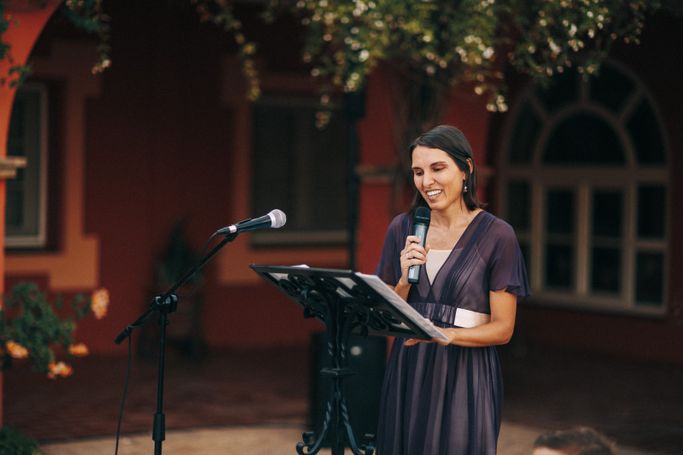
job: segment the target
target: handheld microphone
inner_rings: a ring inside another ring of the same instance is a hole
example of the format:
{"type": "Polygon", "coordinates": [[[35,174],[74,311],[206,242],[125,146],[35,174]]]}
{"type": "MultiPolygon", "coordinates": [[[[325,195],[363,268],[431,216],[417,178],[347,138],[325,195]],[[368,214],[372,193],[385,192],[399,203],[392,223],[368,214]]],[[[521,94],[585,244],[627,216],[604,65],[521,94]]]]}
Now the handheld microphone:
{"type": "MultiPolygon", "coordinates": [[[[420,245],[424,247],[430,222],[431,212],[429,208],[421,206],[415,210],[413,221],[413,235],[417,236],[420,240],[420,245]]],[[[421,265],[413,265],[409,267],[408,276],[408,282],[412,284],[418,283],[419,279],[421,265]]]]}
{"type": "Polygon", "coordinates": [[[282,211],[278,209],[274,209],[266,215],[260,217],[255,219],[250,219],[228,226],[222,228],[216,231],[216,235],[221,235],[232,234],[261,229],[276,228],[280,228],[286,224],[286,214],[282,211]]]}

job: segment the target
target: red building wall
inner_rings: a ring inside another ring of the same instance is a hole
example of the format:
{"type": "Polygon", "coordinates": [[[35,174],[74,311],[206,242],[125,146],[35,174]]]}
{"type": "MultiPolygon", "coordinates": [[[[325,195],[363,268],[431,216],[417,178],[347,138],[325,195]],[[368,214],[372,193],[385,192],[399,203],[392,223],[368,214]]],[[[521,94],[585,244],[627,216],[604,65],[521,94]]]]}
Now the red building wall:
{"type": "MultiPolygon", "coordinates": [[[[109,288],[112,301],[108,317],[100,321],[83,321],[77,334],[97,354],[119,354],[125,351],[111,342],[117,333],[145,309],[154,291],[154,261],[161,251],[176,220],[186,218],[190,242],[198,250],[213,230],[250,215],[249,111],[237,68],[223,34],[199,23],[190,8],[163,12],[140,3],[112,4],[113,30],[113,67],[97,79],[98,90],[87,98],[82,128],[85,147],[83,193],[83,236],[97,240],[97,285],[109,288]]],[[[255,249],[245,237],[225,248],[205,270],[203,333],[212,348],[307,344],[311,332],[320,328],[317,322],[303,319],[298,308],[247,270],[250,262],[282,264],[305,263],[316,266],[347,267],[345,247],[255,249]]],[[[578,312],[520,305],[518,334],[530,343],[556,344],[621,354],[683,361],[683,353],[674,346],[680,346],[681,295],[675,287],[677,277],[683,270],[683,259],[674,240],[670,252],[671,315],[661,320],[578,312]]],[[[660,48],[674,25],[665,21],[661,29],[655,26],[642,47],[630,47],[620,55],[628,61],[654,94],[667,129],[673,176],[682,167],[677,152],[681,145],[677,127],[681,115],[675,104],[680,97],[671,96],[677,72],[660,48]]],[[[472,144],[483,181],[480,190],[485,199],[495,181],[498,128],[505,115],[490,116],[484,108],[483,100],[461,86],[453,95],[444,122],[460,126],[472,144]]],[[[380,70],[369,81],[366,115],[359,125],[362,166],[386,166],[394,163],[395,151],[391,129],[391,96],[380,70]]],[[[361,184],[357,269],[371,273],[378,258],[386,228],[397,207],[391,204],[391,185],[384,180],[366,178],[361,184]]],[[[71,39],[58,28],[48,28],[36,52],[47,59],[54,55],[53,43],[71,39]]],[[[670,233],[683,232],[682,217],[675,209],[682,185],[672,178],[670,233]]],[[[31,277],[49,285],[50,276],[9,270],[5,278],[10,282],[31,277]]],[[[56,235],[63,237],[70,230],[62,212],[52,221],[62,227],[56,235]]],[[[271,80],[271,90],[302,90],[295,80],[290,88],[271,80]]],[[[51,188],[59,193],[69,184],[57,177],[51,188]]],[[[286,77],[306,81],[305,76],[288,67],[286,77]]],[[[88,287],[71,286],[66,292],[89,291],[88,287]]],[[[38,68],[36,78],[49,76],[38,68]]],[[[71,193],[60,193],[67,203],[71,193]]],[[[63,160],[62,171],[72,164],[63,160]]]]}

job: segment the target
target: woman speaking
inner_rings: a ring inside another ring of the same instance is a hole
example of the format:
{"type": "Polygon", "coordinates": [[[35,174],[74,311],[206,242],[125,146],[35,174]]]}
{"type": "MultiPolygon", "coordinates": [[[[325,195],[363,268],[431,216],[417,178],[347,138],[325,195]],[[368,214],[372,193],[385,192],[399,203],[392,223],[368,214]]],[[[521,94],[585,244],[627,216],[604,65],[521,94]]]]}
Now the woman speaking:
{"type": "Polygon", "coordinates": [[[514,331],[517,298],[528,295],[528,282],[523,258],[514,232],[510,225],[482,209],[476,195],[476,169],[470,145],[461,131],[451,126],[439,126],[417,138],[409,148],[411,166],[416,195],[413,209],[394,218],[388,229],[376,274],[425,317],[441,328],[449,340],[436,342],[396,338],[389,360],[383,384],[377,440],[377,455],[472,455],[495,454],[500,426],[503,391],[501,371],[495,346],[508,343],[514,331]],[[413,213],[419,207],[428,207],[431,212],[425,247],[413,234],[413,213]],[[408,282],[409,267],[420,265],[417,284],[408,282]]]}

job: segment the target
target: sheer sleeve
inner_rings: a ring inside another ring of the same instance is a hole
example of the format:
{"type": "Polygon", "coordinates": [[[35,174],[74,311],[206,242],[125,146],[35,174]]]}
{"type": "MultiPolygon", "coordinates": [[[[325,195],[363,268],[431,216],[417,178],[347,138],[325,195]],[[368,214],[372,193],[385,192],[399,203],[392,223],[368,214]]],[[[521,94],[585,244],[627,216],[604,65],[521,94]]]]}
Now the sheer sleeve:
{"type": "Polygon", "coordinates": [[[390,224],[386,232],[384,243],[379,262],[374,273],[386,283],[394,287],[399,280],[401,275],[399,254],[405,241],[409,227],[408,225],[410,220],[407,214],[404,213],[395,217],[390,224]]]}
{"type": "Polygon", "coordinates": [[[495,291],[503,290],[521,297],[528,296],[530,292],[525,264],[516,236],[513,229],[509,224],[503,222],[491,233],[495,238],[495,246],[492,252],[489,269],[489,284],[490,290],[495,291]]]}

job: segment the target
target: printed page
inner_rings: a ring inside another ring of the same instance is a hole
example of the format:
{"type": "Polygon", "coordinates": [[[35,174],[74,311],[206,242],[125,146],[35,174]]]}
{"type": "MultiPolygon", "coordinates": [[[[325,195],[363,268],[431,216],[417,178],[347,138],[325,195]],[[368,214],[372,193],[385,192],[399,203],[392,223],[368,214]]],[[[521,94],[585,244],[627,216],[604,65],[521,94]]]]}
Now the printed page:
{"type": "Polygon", "coordinates": [[[394,290],[389,287],[378,277],[374,275],[364,274],[356,272],[355,275],[361,278],[367,284],[389,302],[403,314],[434,339],[448,340],[445,334],[429,320],[424,317],[399,296],[394,290]]]}

